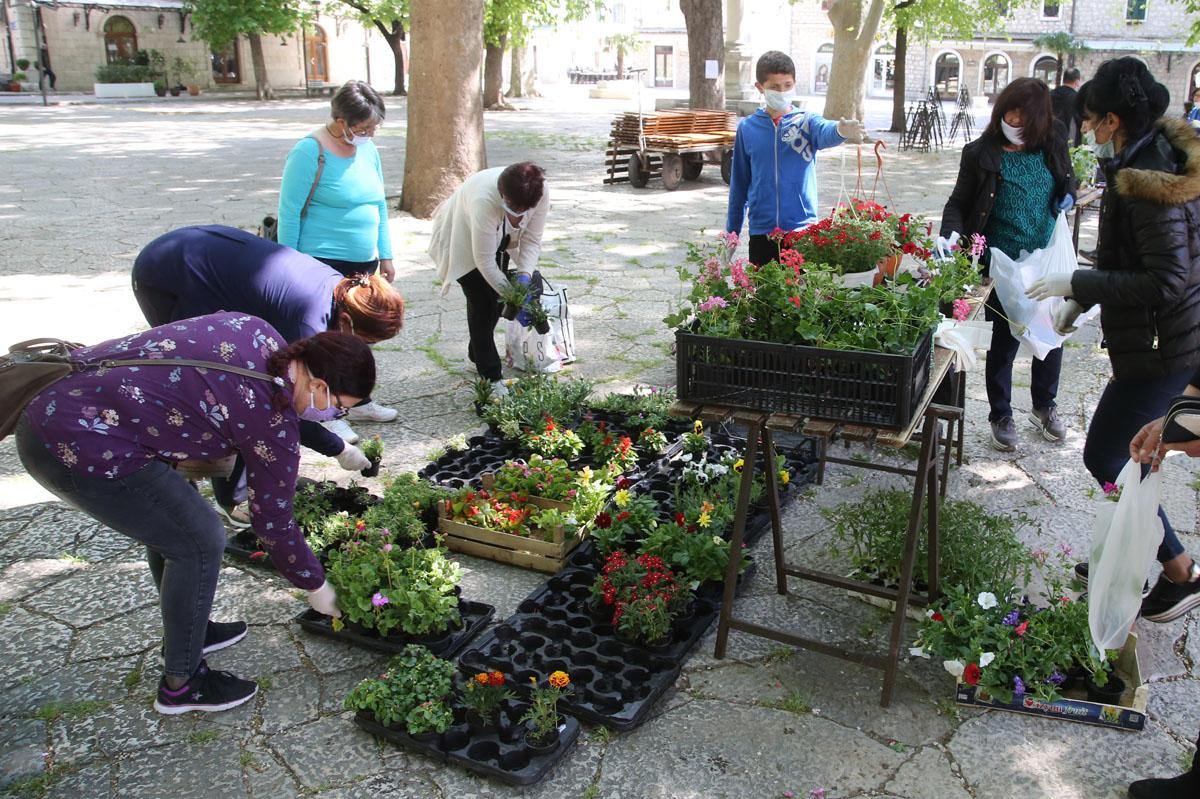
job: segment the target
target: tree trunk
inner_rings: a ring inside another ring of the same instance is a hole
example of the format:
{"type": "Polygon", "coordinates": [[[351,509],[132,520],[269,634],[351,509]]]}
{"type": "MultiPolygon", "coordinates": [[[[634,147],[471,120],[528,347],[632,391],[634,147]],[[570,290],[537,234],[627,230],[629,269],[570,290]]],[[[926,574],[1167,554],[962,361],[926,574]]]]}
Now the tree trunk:
{"type": "Polygon", "coordinates": [[[411,87],[408,103],[408,121],[403,184],[400,208],[419,218],[428,218],[442,201],[456,190],[465,178],[486,166],[484,143],[480,66],[483,50],[483,0],[411,0],[410,27],[413,39],[410,67],[411,87]]]}
{"type": "Polygon", "coordinates": [[[256,100],[270,100],[275,99],[275,94],[268,80],[261,34],[249,34],[249,40],[252,60],[255,76],[255,84],[256,100]]]}
{"type": "Polygon", "coordinates": [[[896,32],[895,45],[895,61],[892,118],[889,132],[903,132],[905,127],[906,83],[907,31],[905,27],[898,27],[896,32]]]}
{"type": "Polygon", "coordinates": [[[1062,82],[1062,76],[1064,69],[1064,53],[1056,53],[1057,68],[1056,73],[1056,81],[1055,86],[1061,86],[1062,82]]]}
{"type": "Polygon", "coordinates": [[[721,0],[680,0],[680,8],[684,16],[687,32],[689,56],[689,100],[691,108],[724,110],[725,104],[724,51],[721,0]],[[710,60],[717,61],[717,75],[714,79],[705,77],[705,62],[710,60]]]}
{"type": "Polygon", "coordinates": [[[505,96],[513,98],[522,98],[530,95],[533,91],[532,78],[525,75],[524,68],[525,55],[529,52],[529,45],[513,46],[510,52],[510,61],[509,88],[505,96]]]}
{"type": "Polygon", "coordinates": [[[398,21],[393,21],[390,29],[378,21],[375,24],[392,51],[394,59],[394,89],[392,94],[402,96],[408,94],[405,87],[406,57],[404,43],[406,39],[406,31],[403,25],[398,21]]]}
{"type": "Polygon", "coordinates": [[[617,63],[616,67],[617,75],[617,79],[620,80],[624,78],[625,72],[625,51],[623,47],[617,49],[617,63]]]}
{"type": "Polygon", "coordinates": [[[484,64],[483,93],[483,106],[487,108],[502,107],[503,69],[503,57],[507,41],[507,33],[502,33],[499,38],[499,45],[486,45],[486,51],[484,64]]]}
{"type": "Polygon", "coordinates": [[[883,0],[871,0],[864,16],[863,9],[864,0],[833,0],[828,15],[834,28],[834,50],[824,116],[830,119],[855,118],[861,120],[864,114],[865,83],[867,62],[875,36],[878,31],[883,10],[883,0]]]}

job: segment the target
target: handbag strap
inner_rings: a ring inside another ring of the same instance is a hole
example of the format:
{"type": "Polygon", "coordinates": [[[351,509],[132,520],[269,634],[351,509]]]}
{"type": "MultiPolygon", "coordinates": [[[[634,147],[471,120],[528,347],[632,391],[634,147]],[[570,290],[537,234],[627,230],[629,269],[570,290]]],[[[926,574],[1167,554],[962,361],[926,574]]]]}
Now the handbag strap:
{"type": "Polygon", "coordinates": [[[319,140],[314,135],[309,135],[308,138],[312,138],[318,144],[319,153],[317,161],[317,168],[314,179],[304,204],[299,215],[302,219],[306,214],[307,210],[312,200],[319,183],[325,163],[325,151],[319,140]]]}
{"type": "Polygon", "coordinates": [[[55,338],[35,338],[13,344],[9,348],[9,354],[15,354],[24,351],[46,352],[67,351],[83,346],[55,338]]]}

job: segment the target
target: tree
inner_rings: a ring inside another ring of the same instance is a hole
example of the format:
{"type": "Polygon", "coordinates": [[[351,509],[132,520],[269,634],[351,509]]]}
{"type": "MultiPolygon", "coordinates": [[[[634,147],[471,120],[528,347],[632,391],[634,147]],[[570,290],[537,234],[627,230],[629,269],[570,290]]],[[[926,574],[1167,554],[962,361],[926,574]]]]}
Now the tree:
{"type": "Polygon", "coordinates": [[[1189,36],[1187,43],[1188,47],[1200,44],[1200,0],[1184,0],[1184,9],[1186,13],[1198,15],[1191,22],[1191,26],[1188,32],[1189,36]]]}
{"type": "Polygon", "coordinates": [[[526,61],[529,54],[529,45],[512,47],[510,55],[510,68],[509,89],[505,96],[519,98],[529,96],[539,96],[535,87],[536,71],[536,62],[527,68],[526,61]]]}
{"type": "Polygon", "coordinates": [[[262,41],[262,34],[280,35],[294,31],[307,20],[307,16],[301,9],[298,0],[191,0],[186,10],[191,13],[193,26],[197,35],[213,47],[219,49],[234,42],[239,35],[246,35],[249,41],[255,76],[256,97],[260,100],[274,99],[275,95],[269,83],[262,41]]]}
{"type": "Polygon", "coordinates": [[[485,61],[484,72],[484,107],[489,108],[509,108],[500,100],[503,81],[503,57],[506,47],[523,48],[531,31],[535,27],[579,19],[600,5],[601,0],[487,0],[484,24],[485,61]]]}
{"type": "Polygon", "coordinates": [[[851,118],[862,119],[864,115],[865,82],[867,61],[884,12],[885,0],[832,0],[829,5],[828,16],[834,28],[834,45],[827,98],[823,115],[831,119],[851,118]]]}
{"type": "Polygon", "coordinates": [[[724,54],[722,6],[721,0],[680,0],[680,8],[684,16],[687,31],[689,55],[689,104],[693,108],[725,109],[724,76],[724,54]],[[705,64],[710,60],[717,61],[717,75],[715,80],[706,78],[705,64]]]}
{"type": "Polygon", "coordinates": [[[1054,52],[1057,61],[1056,80],[1056,85],[1061,85],[1065,61],[1064,57],[1067,53],[1073,56],[1088,49],[1082,40],[1078,39],[1068,32],[1061,31],[1040,36],[1033,40],[1033,46],[1054,52]]]}
{"type": "Polygon", "coordinates": [[[617,55],[617,79],[623,79],[625,72],[625,58],[627,53],[637,48],[642,40],[634,33],[623,33],[609,36],[603,40],[603,45],[606,51],[615,50],[617,55]]]}
{"type": "Polygon", "coordinates": [[[440,203],[456,189],[465,178],[486,166],[480,86],[480,64],[483,52],[484,0],[411,0],[409,20],[413,43],[404,172],[400,208],[420,218],[428,218],[440,203]]]}
{"type": "Polygon", "coordinates": [[[394,57],[395,85],[393,95],[406,95],[405,80],[406,55],[404,49],[406,40],[409,11],[409,0],[340,0],[346,5],[357,11],[362,22],[367,25],[373,25],[381,34],[391,49],[394,57]]]}

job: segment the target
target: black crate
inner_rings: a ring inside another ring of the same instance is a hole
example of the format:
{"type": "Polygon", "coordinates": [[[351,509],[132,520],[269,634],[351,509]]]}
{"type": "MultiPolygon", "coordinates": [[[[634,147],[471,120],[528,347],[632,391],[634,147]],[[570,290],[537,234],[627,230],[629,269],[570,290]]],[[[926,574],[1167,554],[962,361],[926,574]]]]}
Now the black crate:
{"type": "Polygon", "coordinates": [[[495,607],[484,603],[459,599],[459,609],[462,621],[458,627],[451,627],[444,637],[434,640],[408,635],[399,630],[384,639],[371,631],[360,630],[351,625],[346,625],[340,630],[334,631],[331,618],[311,609],[301,613],[293,620],[308,632],[360,647],[392,655],[397,654],[410,644],[419,644],[427,647],[435,656],[446,659],[452,659],[477,635],[487,626],[495,612],[495,607]]]}
{"type": "Polygon", "coordinates": [[[896,355],[703,336],[682,329],[676,331],[677,365],[677,393],[680,400],[749,408],[823,419],[903,428],[912,418],[929,382],[932,360],[932,330],[922,337],[911,355],[896,355]]]}

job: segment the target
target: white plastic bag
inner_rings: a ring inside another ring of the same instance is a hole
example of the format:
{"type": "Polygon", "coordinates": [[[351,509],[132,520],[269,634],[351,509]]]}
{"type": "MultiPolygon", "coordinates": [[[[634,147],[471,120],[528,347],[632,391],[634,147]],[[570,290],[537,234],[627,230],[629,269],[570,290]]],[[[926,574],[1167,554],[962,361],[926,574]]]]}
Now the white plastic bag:
{"type": "Polygon", "coordinates": [[[1163,535],[1162,523],[1158,513],[1161,485],[1160,472],[1154,472],[1141,479],[1142,465],[1130,460],[1116,479],[1121,491],[1119,502],[1103,501],[1097,515],[1088,575],[1089,626],[1094,644],[1100,650],[1122,648],[1141,607],[1143,584],[1163,535]]]}
{"type": "Polygon", "coordinates": [[[573,322],[571,318],[565,289],[556,289],[542,276],[542,292],[539,299],[549,317],[550,331],[540,335],[533,326],[525,327],[515,320],[508,321],[506,328],[506,361],[509,367],[531,372],[550,374],[560,371],[562,366],[575,360],[573,322]]]}
{"type": "MultiPolygon", "coordinates": [[[[990,276],[996,281],[995,291],[1009,320],[1011,333],[1021,342],[1021,349],[1039,359],[1043,359],[1053,350],[1061,346],[1068,336],[1061,336],[1054,329],[1054,315],[1064,298],[1050,298],[1039,301],[1026,298],[1025,291],[1036,281],[1046,275],[1072,272],[1079,266],[1065,212],[1061,212],[1055,224],[1054,231],[1046,247],[1029,253],[1022,251],[1020,257],[1015,261],[996,248],[991,248],[990,276]]],[[[1075,324],[1080,327],[1099,312],[1099,306],[1095,306],[1079,317],[1075,324]]]]}

